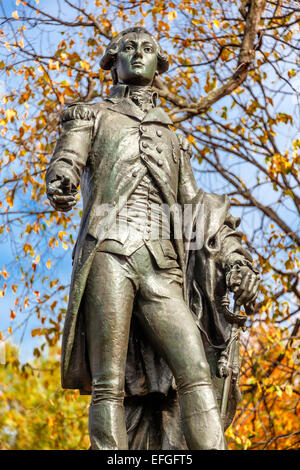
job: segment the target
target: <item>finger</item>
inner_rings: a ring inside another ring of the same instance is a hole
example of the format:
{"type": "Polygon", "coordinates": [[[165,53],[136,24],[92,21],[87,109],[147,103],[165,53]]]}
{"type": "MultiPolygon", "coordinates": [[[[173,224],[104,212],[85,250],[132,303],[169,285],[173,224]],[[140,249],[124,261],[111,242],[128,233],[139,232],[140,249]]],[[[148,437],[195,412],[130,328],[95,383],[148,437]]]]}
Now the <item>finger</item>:
{"type": "Polygon", "coordinates": [[[257,276],[253,273],[251,277],[250,278],[249,282],[246,289],[248,293],[249,296],[253,294],[253,292],[252,292],[255,285],[257,276]]]}
{"type": "Polygon", "coordinates": [[[48,197],[49,201],[56,205],[65,205],[70,204],[75,205],[77,201],[76,200],[75,198],[68,196],[50,195],[48,195],[48,197]]]}
{"type": "Polygon", "coordinates": [[[47,194],[63,194],[63,191],[58,187],[51,185],[50,184],[47,188],[47,194]]]}
{"type": "Polygon", "coordinates": [[[76,203],[76,198],[75,200],[74,196],[68,195],[53,195],[53,199],[58,203],[65,203],[72,202],[76,203]]]}
{"type": "Polygon", "coordinates": [[[231,272],[228,279],[227,284],[232,290],[234,293],[238,288],[238,287],[242,280],[242,277],[240,273],[235,272],[231,272]]]}
{"type": "Polygon", "coordinates": [[[70,205],[71,204],[61,204],[56,206],[58,209],[63,211],[70,210],[74,207],[74,204],[70,205]]]}
{"type": "Polygon", "coordinates": [[[56,211],[67,212],[71,210],[72,208],[73,207],[65,206],[52,206],[54,207],[56,211]]]}
{"type": "Polygon", "coordinates": [[[235,300],[239,305],[240,303],[240,299],[239,299],[242,294],[247,287],[248,283],[250,279],[251,274],[249,271],[243,278],[240,285],[239,286],[235,293],[235,300]]]}
{"type": "Polygon", "coordinates": [[[256,278],[255,274],[251,273],[249,273],[244,279],[242,283],[241,284],[239,291],[236,296],[236,299],[235,299],[238,304],[239,305],[243,304],[248,301],[249,297],[252,295],[251,292],[253,287],[255,283],[256,278]]]}
{"type": "Polygon", "coordinates": [[[65,192],[70,192],[71,190],[71,182],[69,177],[68,176],[64,176],[62,182],[62,187],[63,187],[65,192]]]}
{"type": "Polygon", "coordinates": [[[250,294],[249,295],[249,303],[254,302],[258,294],[260,282],[260,279],[257,279],[252,289],[250,294]]]}
{"type": "Polygon", "coordinates": [[[244,302],[248,303],[250,296],[251,298],[251,293],[253,288],[256,281],[256,275],[250,273],[250,276],[248,277],[248,281],[245,285],[245,287],[243,291],[240,295],[236,300],[240,305],[246,303],[244,302]]]}
{"type": "Polygon", "coordinates": [[[76,201],[67,203],[58,203],[49,198],[50,203],[52,207],[56,210],[63,211],[68,211],[72,209],[72,208],[76,203],[76,201]]]}
{"type": "Polygon", "coordinates": [[[49,201],[52,207],[56,208],[54,203],[49,197],[49,201]]]}
{"type": "Polygon", "coordinates": [[[58,208],[55,203],[51,200],[49,200],[49,201],[51,205],[55,210],[59,210],[59,206],[58,208]]]}

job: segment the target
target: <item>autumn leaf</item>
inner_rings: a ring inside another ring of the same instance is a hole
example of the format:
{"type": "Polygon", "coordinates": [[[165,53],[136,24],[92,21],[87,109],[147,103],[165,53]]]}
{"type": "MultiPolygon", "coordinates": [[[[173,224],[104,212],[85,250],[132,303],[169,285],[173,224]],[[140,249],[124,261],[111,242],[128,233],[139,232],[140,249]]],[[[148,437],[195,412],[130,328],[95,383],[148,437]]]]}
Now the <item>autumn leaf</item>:
{"type": "Polygon", "coordinates": [[[173,10],[169,12],[168,14],[168,18],[171,22],[172,21],[176,18],[177,18],[177,14],[176,10],[173,10]]]}
{"type": "Polygon", "coordinates": [[[47,268],[50,269],[52,264],[52,262],[50,258],[46,263],[47,268]]]}
{"type": "Polygon", "coordinates": [[[6,118],[11,121],[13,118],[17,116],[17,111],[14,109],[9,109],[5,111],[6,118]]]}

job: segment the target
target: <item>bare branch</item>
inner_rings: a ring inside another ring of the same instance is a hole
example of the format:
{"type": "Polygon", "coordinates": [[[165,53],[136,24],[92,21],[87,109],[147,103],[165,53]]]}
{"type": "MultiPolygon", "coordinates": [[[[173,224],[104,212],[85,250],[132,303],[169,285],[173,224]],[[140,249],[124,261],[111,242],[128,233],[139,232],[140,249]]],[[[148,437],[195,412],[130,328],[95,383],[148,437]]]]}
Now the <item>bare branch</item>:
{"type": "Polygon", "coordinates": [[[167,87],[163,85],[160,79],[156,80],[155,85],[160,96],[170,101],[180,108],[185,108],[188,114],[183,118],[175,118],[173,122],[179,122],[190,116],[201,114],[207,111],[212,105],[223,97],[227,95],[240,86],[242,82],[246,79],[247,73],[255,55],[255,50],[260,47],[261,39],[261,35],[259,35],[259,43],[255,47],[255,42],[258,32],[260,20],[263,8],[263,0],[251,0],[246,18],[245,32],[242,42],[236,70],[232,76],[220,87],[214,90],[204,97],[196,104],[189,104],[186,100],[179,97],[175,94],[169,91],[167,87]]]}

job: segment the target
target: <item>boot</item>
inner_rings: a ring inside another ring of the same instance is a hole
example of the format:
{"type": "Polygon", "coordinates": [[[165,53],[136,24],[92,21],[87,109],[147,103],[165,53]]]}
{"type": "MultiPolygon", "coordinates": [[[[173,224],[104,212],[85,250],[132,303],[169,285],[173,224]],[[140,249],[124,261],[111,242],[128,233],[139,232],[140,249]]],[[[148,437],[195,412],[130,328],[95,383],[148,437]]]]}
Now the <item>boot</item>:
{"type": "Polygon", "coordinates": [[[220,415],[214,391],[212,385],[203,385],[187,391],[179,390],[179,399],[181,410],[183,431],[189,450],[226,450],[227,446],[223,431],[220,415]]]}
{"type": "Polygon", "coordinates": [[[127,450],[128,446],[127,433],[126,429],[124,408],[123,404],[104,400],[97,404],[91,404],[89,410],[89,430],[91,445],[92,450],[127,450]]]}

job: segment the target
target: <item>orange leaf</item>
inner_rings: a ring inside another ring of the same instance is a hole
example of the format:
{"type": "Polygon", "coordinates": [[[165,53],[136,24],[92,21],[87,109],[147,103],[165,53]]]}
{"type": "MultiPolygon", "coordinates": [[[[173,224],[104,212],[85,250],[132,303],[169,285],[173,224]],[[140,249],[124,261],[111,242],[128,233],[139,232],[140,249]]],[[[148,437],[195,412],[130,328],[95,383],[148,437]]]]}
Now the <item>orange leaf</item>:
{"type": "Polygon", "coordinates": [[[41,328],[36,328],[38,329],[33,329],[31,332],[31,336],[33,337],[42,335],[41,334],[41,330],[42,332],[41,328]]]}

